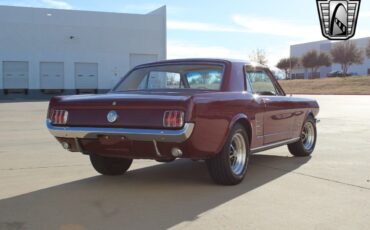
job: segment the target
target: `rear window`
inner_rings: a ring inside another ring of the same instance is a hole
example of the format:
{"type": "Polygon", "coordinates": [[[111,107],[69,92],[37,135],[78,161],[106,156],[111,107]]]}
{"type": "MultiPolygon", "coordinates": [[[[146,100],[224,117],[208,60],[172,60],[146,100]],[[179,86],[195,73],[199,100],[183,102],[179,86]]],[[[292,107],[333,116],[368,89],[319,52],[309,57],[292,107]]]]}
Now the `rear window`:
{"type": "Polygon", "coordinates": [[[169,65],[141,68],[133,71],[120,82],[114,89],[114,91],[129,91],[144,90],[167,89],[189,89],[212,90],[220,90],[224,70],[222,65],[209,65],[189,64],[187,65],[169,65]]]}

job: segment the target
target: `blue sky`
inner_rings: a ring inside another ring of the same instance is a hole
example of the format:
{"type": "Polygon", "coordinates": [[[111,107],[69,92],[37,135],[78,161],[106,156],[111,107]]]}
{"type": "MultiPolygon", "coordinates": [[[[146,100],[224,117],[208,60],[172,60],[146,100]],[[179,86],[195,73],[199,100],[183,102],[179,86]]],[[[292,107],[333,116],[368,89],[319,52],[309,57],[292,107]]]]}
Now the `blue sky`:
{"type": "MultiPolygon", "coordinates": [[[[133,13],[145,14],[164,5],[167,5],[167,17],[168,29],[167,33],[168,47],[168,58],[199,57],[226,57],[247,59],[254,49],[265,49],[270,65],[275,65],[279,58],[289,55],[289,46],[293,44],[324,39],[321,33],[315,0],[260,0],[256,1],[246,0],[218,1],[202,0],[195,1],[187,0],[172,1],[152,0],[72,0],[0,0],[0,5],[28,6],[67,9],[133,13]]],[[[356,38],[370,36],[370,0],[362,1],[361,4],[360,15],[356,34],[356,38]]]]}

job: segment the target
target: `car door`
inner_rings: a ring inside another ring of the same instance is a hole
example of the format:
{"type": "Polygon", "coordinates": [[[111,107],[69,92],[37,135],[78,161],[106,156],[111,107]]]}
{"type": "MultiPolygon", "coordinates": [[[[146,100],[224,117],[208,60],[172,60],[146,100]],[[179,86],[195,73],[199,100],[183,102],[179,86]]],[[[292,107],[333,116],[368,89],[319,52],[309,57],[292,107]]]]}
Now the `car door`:
{"type": "Polygon", "coordinates": [[[261,101],[262,100],[264,104],[265,110],[263,114],[263,124],[260,125],[263,127],[263,145],[267,145],[282,141],[288,140],[292,138],[292,132],[296,122],[295,115],[296,111],[294,108],[294,102],[288,97],[284,93],[280,87],[278,86],[269,70],[262,68],[250,67],[246,69],[246,76],[249,82],[252,93],[254,94],[255,100],[261,101]]]}

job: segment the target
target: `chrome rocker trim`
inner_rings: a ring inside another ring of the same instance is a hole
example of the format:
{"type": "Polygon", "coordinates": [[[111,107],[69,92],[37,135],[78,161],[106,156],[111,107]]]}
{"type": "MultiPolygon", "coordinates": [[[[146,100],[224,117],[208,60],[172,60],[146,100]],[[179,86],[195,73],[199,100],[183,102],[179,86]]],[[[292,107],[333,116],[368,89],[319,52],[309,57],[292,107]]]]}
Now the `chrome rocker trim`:
{"type": "Polygon", "coordinates": [[[141,141],[150,141],[180,143],[186,141],[191,135],[193,131],[195,125],[192,123],[186,123],[182,129],[178,130],[152,129],[141,129],[119,128],[107,128],[85,127],[69,127],[53,126],[50,120],[46,120],[46,125],[50,133],[56,137],[67,138],[95,139],[101,135],[112,135],[123,136],[130,140],[141,141]]]}
{"type": "Polygon", "coordinates": [[[254,148],[250,150],[252,154],[264,151],[278,147],[285,145],[294,143],[300,140],[300,137],[296,137],[298,138],[295,138],[278,142],[274,143],[259,147],[255,148],[254,148]]]}

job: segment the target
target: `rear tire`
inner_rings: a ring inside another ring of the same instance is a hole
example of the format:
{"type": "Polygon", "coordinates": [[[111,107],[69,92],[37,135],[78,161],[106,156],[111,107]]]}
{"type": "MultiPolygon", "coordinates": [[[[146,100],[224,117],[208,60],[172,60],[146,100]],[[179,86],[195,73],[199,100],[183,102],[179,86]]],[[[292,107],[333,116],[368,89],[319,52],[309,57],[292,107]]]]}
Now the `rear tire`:
{"type": "Polygon", "coordinates": [[[106,157],[94,154],[90,154],[90,160],[92,164],[92,165],[97,172],[103,175],[115,176],[124,174],[130,167],[133,161],[132,159],[118,158],[106,157]]]}
{"type": "Polygon", "coordinates": [[[291,154],[297,157],[303,157],[310,156],[314,150],[315,148],[317,136],[316,123],[315,119],[311,116],[309,116],[305,121],[303,126],[302,128],[300,140],[295,143],[290,144],[289,143],[288,148],[291,154]]]}
{"type": "Polygon", "coordinates": [[[229,136],[220,154],[211,159],[206,160],[207,166],[210,174],[215,183],[223,185],[235,185],[240,183],[245,177],[248,165],[250,153],[250,149],[248,136],[244,128],[241,124],[236,124],[231,131],[229,136]]]}

